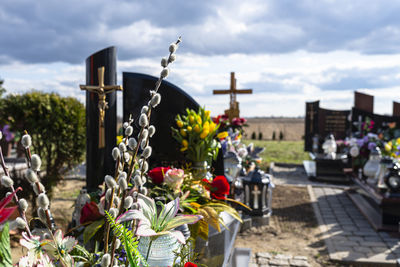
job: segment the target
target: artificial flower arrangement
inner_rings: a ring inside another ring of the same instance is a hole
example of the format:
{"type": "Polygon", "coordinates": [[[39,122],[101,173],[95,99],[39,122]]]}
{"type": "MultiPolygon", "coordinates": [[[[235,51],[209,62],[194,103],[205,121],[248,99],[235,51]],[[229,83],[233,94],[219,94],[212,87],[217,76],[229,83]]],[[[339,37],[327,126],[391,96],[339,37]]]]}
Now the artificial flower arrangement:
{"type": "MultiPolygon", "coordinates": [[[[148,159],[152,153],[152,149],[149,144],[149,140],[155,132],[155,127],[149,124],[152,109],[160,103],[161,97],[157,91],[163,79],[167,77],[169,72],[168,65],[176,59],[175,53],[181,38],[170,45],[168,58],[162,58],[161,63],[163,69],[153,91],[150,91],[150,99],[147,105],[143,106],[139,119],[140,132],[137,138],[133,137],[132,119],[124,123],[124,130],[123,137],[119,145],[112,150],[112,155],[115,161],[116,170],[114,174],[104,176],[104,190],[98,194],[93,194],[85,199],[85,204],[80,213],[80,223],[65,234],[52,221],[49,199],[38,175],[41,167],[41,160],[39,155],[31,153],[32,140],[27,133],[22,137],[21,141],[26,153],[28,168],[25,175],[37,196],[38,216],[32,219],[41,223],[45,228],[40,233],[30,227],[31,223],[27,219],[28,204],[26,200],[17,198],[20,188],[15,189],[13,181],[4,162],[3,154],[0,147],[0,162],[5,174],[1,179],[2,186],[9,188],[10,192],[0,203],[0,210],[2,229],[0,236],[0,266],[12,266],[11,252],[8,233],[8,224],[4,222],[14,210],[18,210],[19,216],[13,223],[23,230],[20,244],[27,249],[27,254],[19,260],[18,266],[99,266],[103,267],[114,266],[148,266],[151,261],[149,257],[157,241],[163,237],[169,237],[173,245],[186,242],[181,233],[174,229],[183,224],[195,223],[203,218],[201,214],[182,215],[177,213],[182,207],[180,198],[175,198],[165,205],[147,197],[148,191],[146,187],[148,166],[148,159]],[[18,206],[5,207],[10,201],[12,197],[18,206]],[[83,234],[83,243],[77,244],[83,234]]],[[[179,266],[197,266],[187,261],[181,252],[171,251],[171,255],[180,255],[179,266]]]]}
{"type": "Polygon", "coordinates": [[[176,198],[180,198],[180,206],[184,214],[201,215],[202,219],[195,224],[190,225],[190,230],[191,240],[200,237],[207,240],[208,236],[208,226],[210,225],[221,232],[220,224],[224,224],[220,216],[221,212],[226,212],[236,219],[242,221],[237,211],[223,201],[231,201],[236,203],[236,201],[228,198],[230,186],[225,176],[216,176],[211,181],[206,178],[201,180],[194,178],[190,169],[185,170],[181,169],[166,167],[158,167],[149,171],[149,184],[150,196],[154,198],[161,197],[171,200],[176,198]]]}
{"type": "Polygon", "coordinates": [[[219,145],[215,138],[218,129],[218,125],[214,123],[210,117],[210,111],[203,109],[205,108],[200,107],[198,112],[187,109],[185,115],[178,114],[176,118],[176,124],[178,128],[172,127],[172,135],[182,147],[180,149],[189,160],[193,163],[207,161],[210,165],[211,159],[215,159],[218,154],[219,145]]]}
{"type": "Polygon", "coordinates": [[[243,127],[245,127],[247,126],[246,122],[248,121],[244,118],[239,118],[241,117],[233,118],[230,122],[228,115],[224,114],[220,115],[216,116],[218,117],[213,117],[213,119],[214,123],[219,124],[220,124],[220,130],[223,131],[227,131],[230,129],[234,131],[234,132],[238,132],[241,134],[243,134],[243,127]]]}

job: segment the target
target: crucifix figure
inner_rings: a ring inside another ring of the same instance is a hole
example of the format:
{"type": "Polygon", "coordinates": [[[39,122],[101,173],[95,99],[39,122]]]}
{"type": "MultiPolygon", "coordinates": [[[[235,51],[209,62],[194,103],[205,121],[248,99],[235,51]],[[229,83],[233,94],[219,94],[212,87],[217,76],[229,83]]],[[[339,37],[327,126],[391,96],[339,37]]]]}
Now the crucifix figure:
{"type": "Polygon", "coordinates": [[[239,104],[236,100],[236,94],[252,94],[252,89],[237,89],[236,86],[236,82],[235,73],[231,71],[231,78],[230,89],[217,90],[213,90],[213,95],[220,94],[229,94],[230,96],[230,106],[228,110],[225,110],[225,114],[229,117],[230,122],[232,122],[233,118],[238,118],[239,116],[239,104]]]}
{"type": "Polygon", "coordinates": [[[253,198],[253,207],[254,209],[258,209],[259,207],[259,197],[257,197],[261,194],[261,190],[260,192],[257,185],[255,185],[254,188],[253,192],[252,190],[253,198]]]}
{"type": "Polygon", "coordinates": [[[106,95],[114,91],[114,90],[118,90],[122,91],[123,90],[122,86],[118,85],[104,85],[104,76],[105,68],[101,66],[98,70],[98,85],[80,85],[81,90],[85,90],[94,93],[98,94],[98,98],[99,120],[99,143],[98,148],[105,148],[105,134],[104,127],[105,112],[108,107],[108,103],[106,101],[106,95]]]}

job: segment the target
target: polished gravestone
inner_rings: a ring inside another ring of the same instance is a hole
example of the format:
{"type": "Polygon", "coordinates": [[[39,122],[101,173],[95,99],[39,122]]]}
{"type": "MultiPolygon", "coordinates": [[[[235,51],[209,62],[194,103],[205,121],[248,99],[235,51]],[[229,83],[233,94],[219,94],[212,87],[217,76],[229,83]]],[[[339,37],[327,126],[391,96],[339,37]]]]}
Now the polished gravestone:
{"type": "MultiPolygon", "coordinates": [[[[150,161],[151,167],[173,164],[185,163],[185,159],[179,149],[179,146],[173,138],[171,134],[171,127],[176,125],[175,118],[177,114],[183,114],[187,108],[196,110],[199,108],[199,104],[183,90],[171,83],[163,81],[158,92],[160,93],[162,98],[161,102],[152,112],[150,123],[155,126],[156,132],[150,141],[153,151],[150,161]]],[[[224,224],[227,228],[221,225],[221,233],[209,225],[209,237],[208,241],[197,239],[196,251],[200,253],[202,258],[207,266],[226,266],[231,257],[233,251],[235,238],[241,223],[234,219],[227,214],[223,213],[224,224]]],[[[140,129],[137,124],[137,120],[140,114],[142,106],[147,104],[150,98],[150,92],[158,78],[144,74],[123,72],[123,117],[126,122],[132,114],[135,121],[134,130],[134,135],[138,134],[140,129]]],[[[217,159],[212,166],[214,175],[224,175],[224,166],[222,154],[220,152],[217,159]]]]}
{"type": "Polygon", "coordinates": [[[344,154],[339,151],[336,158],[332,159],[322,153],[322,144],[325,138],[331,134],[337,139],[344,139],[351,134],[350,110],[332,110],[321,108],[319,106],[319,101],[306,103],[305,136],[305,151],[309,151],[313,161],[305,161],[304,166],[308,177],[328,181],[341,183],[350,181],[348,173],[351,168],[351,161],[344,152],[344,154]]]}
{"type": "MultiPolygon", "coordinates": [[[[153,110],[151,115],[150,124],[154,125],[156,129],[154,136],[150,140],[150,144],[154,150],[150,159],[150,166],[154,167],[164,165],[173,164],[177,166],[181,163],[186,162],[177,142],[172,136],[171,126],[176,127],[176,123],[175,119],[177,114],[182,114],[186,113],[186,108],[198,111],[199,104],[189,95],[183,90],[168,81],[163,81],[158,91],[161,95],[161,103],[153,110]]],[[[154,86],[158,78],[149,75],[137,73],[123,72],[123,85],[124,89],[123,96],[123,120],[127,122],[131,114],[134,121],[134,137],[138,134],[140,129],[138,122],[142,106],[147,104],[150,99],[150,90],[154,90],[154,86]]],[[[212,166],[214,173],[218,175],[223,174],[223,160],[221,152],[216,161],[212,166]]]]}
{"type": "MultiPolygon", "coordinates": [[[[87,187],[88,191],[96,191],[99,185],[103,183],[105,175],[114,173],[114,163],[111,153],[116,144],[116,127],[117,123],[116,114],[116,91],[107,93],[106,100],[108,107],[105,112],[104,123],[104,130],[102,133],[99,124],[100,117],[99,114],[99,96],[96,92],[90,91],[86,91],[86,146],[87,150],[86,155],[86,171],[87,187]],[[104,144],[98,143],[104,133],[104,144]]],[[[117,80],[116,67],[116,47],[108,47],[89,56],[86,60],[86,85],[99,86],[99,68],[104,67],[104,85],[115,85],[117,80]]]]}
{"type": "Polygon", "coordinates": [[[314,102],[310,102],[306,103],[305,133],[305,151],[312,152],[322,152],[321,146],[323,141],[328,135],[333,134],[336,140],[343,139],[350,135],[350,119],[349,121],[350,110],[333,110],[321,108],[319,106],[319,101],[314,102]],[[313,140],[316,135],[318,138],[318,151],[313,151],[313,143],[316,140],[313,140]]]}

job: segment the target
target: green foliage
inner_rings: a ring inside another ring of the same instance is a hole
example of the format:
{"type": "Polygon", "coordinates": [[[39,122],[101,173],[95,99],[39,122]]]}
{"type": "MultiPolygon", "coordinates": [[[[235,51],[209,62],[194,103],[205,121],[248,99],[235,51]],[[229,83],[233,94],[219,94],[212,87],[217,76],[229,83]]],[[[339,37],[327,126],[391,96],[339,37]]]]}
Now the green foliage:
{"type": "Polygon", "coordinates": [[[12,260],[10,244],[9,229],[9,224],[8,222],[4,225],[3,229],[0,233],[0,266],[6,266],[4,267],[12,266],[12,260]]]}
{"type": "Polygon", "coordinates": [[[218,154],[219,144],[215,139],[217,132],[219,126],[213,122],[210,116],[210,112],[201,107],[200,106],[198,111],[186,109],[186,114],[178,114],[176,117],[177,128],[171,127],[173,137],[181,146],[180,151],[184,153],[187,158],[193,162],[202,162],[207,161],[210,165],[211,160],[215,160],[218,154]]]}
{"type": "Polygon", "coordinates": [[[281,142],[284,138],[283,132],[281,131],[280,131],[279,135],[279,139],[281,142]]]}
{"type": "Polygon", "coordinates": [[[145,260],[138,250],[138,242],[133,232],[126,228],[123,224],[117,223],[113,217],[106,211],[105,211],[107,219],[115,236],[120,240],[126,251],[129,262],[131,267],[138,266],[149,266],[145,260]]]}
{"type": "Polygon", "coordinates": [[[83,240],[84,244],[85,244],[98,232],[100,228],[102,228],[105,222],[105,220],[103,219],[99,219],[101,220],[98,220],[85,227],[85,229],[83,233],[83,240]]]}
{"type": "Polygon", "coordinates": [[[89,267],[94,266],[99,263],[101,259],[102,253],[97,251],[97,249],[96,248],[94,253],[90,253],[87,249],[82,246],[78,245],[75,245],[73,249],[70,253],[71,257],[72,256],[75,261],[79,261],[80,266],[85,267],[89,267]],[[95,253],[100,255],[100,257],[96,257],[95,253]]]}
{"type": "Polygon", "coordinates": [[[83,104],[76,99],[71,97],[61,97],[57,94],[53,93],[50,94],[36,91],[34,91],[21,95],[8,95],[2,99],[2,104],[0,107],[0,124],[9,124],[14,132],[23,132],[25,129],[31,135],[34,149],[33,153],[39,154],[42,158],[43,164],[42,170],[45,170],[45,177],[41,180],[47,190],[51,192],[51,188],[56,185],[63,175],[83,160],[85,148],[85,110],[83,104]]]}
{"type": "Polygon", "coordinates": [[[6,89],[2,87],[2,86],[4,82],[4,80],[0,80],[0,97],[2,97],[2,96],[6,91],[6,89]]]}

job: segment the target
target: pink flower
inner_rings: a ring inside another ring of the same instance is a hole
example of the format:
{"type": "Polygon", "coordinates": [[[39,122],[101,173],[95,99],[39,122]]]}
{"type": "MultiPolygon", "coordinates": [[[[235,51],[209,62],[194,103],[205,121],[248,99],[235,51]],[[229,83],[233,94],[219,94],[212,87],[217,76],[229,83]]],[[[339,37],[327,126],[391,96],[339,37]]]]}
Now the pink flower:
{"type": "Polygon", "coordinates": [[[174,168],[167,171],[164,178],[164,182],[175,191],[179,191],[183,181],[184,177],[184,172],[182,169],[178,169],[174,168]]]}

